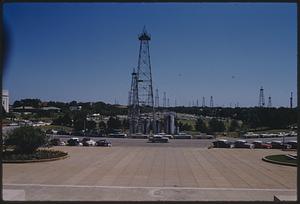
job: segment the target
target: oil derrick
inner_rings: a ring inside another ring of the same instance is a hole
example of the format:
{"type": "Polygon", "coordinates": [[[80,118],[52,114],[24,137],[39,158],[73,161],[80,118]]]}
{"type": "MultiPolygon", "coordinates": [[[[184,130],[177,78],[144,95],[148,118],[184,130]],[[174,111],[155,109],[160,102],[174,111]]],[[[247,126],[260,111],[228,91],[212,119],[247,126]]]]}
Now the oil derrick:
{"type": "Polygon", "coordinates": [[[290,108],[293,108],[293,92],[291,92],[290,103],[290,108]]]}
{"type": "Polygon", "coordinates": [[[271,95],[270,97],[269,95],[268,99],[268,103],[267,107],[270,108],[272,107],[271,95]]]}
{"type": "Polygon", "coordinates": [[[140,42],[139,54],[138,61],[137,72],[133,72],[132,76],[131,95],[131,105],[129,109],[130,133],[132,134],[137,133],[141,133],[141,132],[146,134],[150,133],[150,128],[149,123],[153,122],[152,123],[153,131],[156,132],[155,117],[154,101],[153,92],[152,78],[149,47],[149,42],[151,39],[150,35],[147,33],[145,27],[142,32],[138,38],[140,42]],[[151,108],[151,113],[145,114],[140,113],[145,108],[151,108]]]}
{"type": "Polygon", "coordinates": [[[166,92],[164,92],[163,95],[163,107],[166,107],[166,92]]]}
{"type": "Polygon", "coordinates": [[[207,106],[205,104],[205,97],[203,97],[202,100],[202,107],[203,107],[207,106]]]}
{"type": "Polygon", "coordinates": [[[167,102],[167,107],[170,107],[170,102],[168,97],[167,102]]]}
{"type": "Polygon", "coordinates": [[[138,127],[140,115],[140,111],[138,97],[138,78],[137,74],[134,69],[132,73],[131,87],[131,89],[129,92],[129,106],[128,110],[129,110],[128,114],[130,126],[130,134],[132,134],[138,132],[138,127]]]}
{"type": "Polygon", "coordinates": [[[211,96],[210,99],[210,107],[213,108],[214,107],[213,96],[211,96]]]}
{"type": "Polygon", "coordinates": [[[158,89],[156,89],[155,102],[155,107],[159,108],[157,107],[159,107],[159,98],[158,89]]]}
{"type": "Polygon", "coordinates": [[[259,107],[264,107],[265,105],[264,94],[263,90],[264,91],[263,87],[260,88],[259,101],[259,107]]]}

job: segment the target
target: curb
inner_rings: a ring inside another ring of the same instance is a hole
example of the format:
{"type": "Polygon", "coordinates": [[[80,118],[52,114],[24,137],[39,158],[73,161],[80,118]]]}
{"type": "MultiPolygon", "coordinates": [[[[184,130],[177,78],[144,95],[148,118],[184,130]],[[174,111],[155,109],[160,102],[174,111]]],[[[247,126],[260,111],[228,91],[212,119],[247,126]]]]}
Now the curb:
{"type": "Polygon", "coordinates": [[[43,162],[54,161],[68,158],[70,156],[68,155],[64,155],[66,156],[56,157],[57,158],[42,159],[26,160],[3,160],[2,163],[30,163],[39,162],[43,162]]]}
{"type": "Polygon", "coordinates": [[[262,158],[263,161],[276,164],[290,166],[295,166],[296,168],[297,164],[288,163],[284,162],[274,161],[276,160],[271,160],[265,157],[262,158]]]}

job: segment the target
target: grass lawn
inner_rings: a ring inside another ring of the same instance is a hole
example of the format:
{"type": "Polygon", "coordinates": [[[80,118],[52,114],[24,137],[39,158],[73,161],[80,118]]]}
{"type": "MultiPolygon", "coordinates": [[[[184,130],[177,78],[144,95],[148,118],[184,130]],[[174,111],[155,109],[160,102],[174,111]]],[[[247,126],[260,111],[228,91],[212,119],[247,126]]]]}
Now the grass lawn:
{"type": "Polygon", "coordinates": [[[271,156],[266,156],[267,159],[279,162],[282,162],[292,164],[297,164],[297,160],[295,159],[293,159],[285,155],[269,155],[271,156]]]}

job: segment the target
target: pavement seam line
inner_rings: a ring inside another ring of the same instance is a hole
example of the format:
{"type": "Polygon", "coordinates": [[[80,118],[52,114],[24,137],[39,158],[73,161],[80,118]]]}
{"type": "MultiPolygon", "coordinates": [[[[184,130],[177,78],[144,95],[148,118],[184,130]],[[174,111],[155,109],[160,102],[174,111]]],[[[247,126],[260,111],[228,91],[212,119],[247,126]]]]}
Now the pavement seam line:
{"type": "Polygon", "coordinates": [[[44,184],[3,184],[3,186],[25,186],[30,187],[28,186],[37,187],[56,187],[85,188],[106,188],[125,189],[141,189],[139,188],[148,189],[162,189],[171,190],[175,189],[190,190],[211,190],[230,191],[298,191],[295,189],[268,189],[248,188],[207,188],[187,187],[143,187],[123,186],[100,186],[80,185],[62,185],[44,184]]]}

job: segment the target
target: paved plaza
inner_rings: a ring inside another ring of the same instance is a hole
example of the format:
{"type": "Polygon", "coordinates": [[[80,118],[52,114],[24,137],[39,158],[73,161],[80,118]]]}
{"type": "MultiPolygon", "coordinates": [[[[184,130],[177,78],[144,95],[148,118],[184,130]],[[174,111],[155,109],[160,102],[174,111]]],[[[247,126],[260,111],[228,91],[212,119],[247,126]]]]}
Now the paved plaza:
{"type": "Polygon", "coordinates": [[[20,164],[3,164],[4,200],[85,200],[89,201],[112,200],[116,201],[167,200],[199,200],[203,201],[220,200],[243,200],[247,201],[260,200],[273,200],[275,195],[281,195],[285,196],[296,195],[296,167],[284,166],[268,163],[261,160],[263,156],[274,154],[282,154],[282,150],[248,149],[212,149],[192,147],[172,146],[165,144],[149,145],[151,146],[139,146],[135,145],[106,147],[54,147],[69,153],[70,157],[63,160],[48,162],[20,164]]]}

